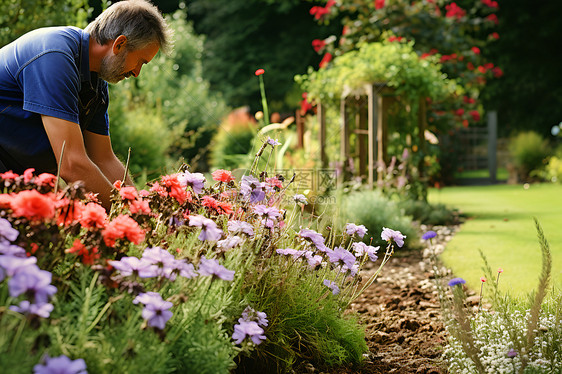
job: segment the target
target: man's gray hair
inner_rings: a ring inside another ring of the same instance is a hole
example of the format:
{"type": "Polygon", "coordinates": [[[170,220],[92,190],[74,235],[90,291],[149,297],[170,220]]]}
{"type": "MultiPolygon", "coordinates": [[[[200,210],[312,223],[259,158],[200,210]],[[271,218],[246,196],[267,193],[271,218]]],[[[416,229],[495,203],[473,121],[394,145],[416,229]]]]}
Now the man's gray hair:
{"type": "Polygon", "coordinates": [[[118,2],[110,6],[86,27],[85,31],[89,33],[99,44],[103,45],[121,35],[127,36],[127,50],[136,50],[141,49],[152,43],[156,42],[165,54],[172,48],[172,41],[173,31],[170,29],[158,8],[145,0],[129,0],[118,2]]]}

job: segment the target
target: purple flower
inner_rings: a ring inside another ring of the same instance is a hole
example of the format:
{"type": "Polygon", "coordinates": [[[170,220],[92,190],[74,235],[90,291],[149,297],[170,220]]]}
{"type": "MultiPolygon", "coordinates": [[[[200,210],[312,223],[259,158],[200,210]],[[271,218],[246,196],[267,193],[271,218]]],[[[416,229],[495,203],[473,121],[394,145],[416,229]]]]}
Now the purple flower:
{"type": "Polygon", "coordinates": [[[338,263],[347,266],[348,268],[352,268],[356,260],[356,258],[352,253],[341,247],[337,247],[334,250],[327,253],[329,260],[333,263],[338,263]]]}
{"type": "Polygon", "coordinates": [[[240,244],[243,240],[238,236],[230,236],[225,239],[217,242],[217,247],[220,249],[225,251],[235,247],[236,246],[240,244]]]}
{"type": "Polygon", "coordinates": [[[298,235],[303,238],[308,240],[314,244],[317,249],[323,252],[327,252],[328,250],[324,243],[324,237],[320,234],[310,229],[301,229],[298,235]]]}
{"type": "Polygon", "coordinates": [[[507,357],[512,358],[516,357],[518,355],[517,351],[515,351],[512,347],[507,353],[507,357]]]}
{"type": "Polygon", "coordinates": [[[2,237],[11,242],[12,242],[17,238],[19,234],[18,230],[14,229],[9,221],[3,218],[0,218],[0,242],[2,241],[2,237]]]}
{"type": "Polygon", "coordinates": [[[213,220],[207,218],[200,215],[194,215],[189,217],[189,226],[194,226],[199,227],[202,229],[200,234],[198,238],[202,241],[210,240],[211,241],[215,241],[219,240],[222,236],[223,232],[217,225],[213,220]]]}
{"type": "Polygon", "coordinates": [[[234,278],[235,271],[229,270],[223,266],[219,264],[218,260],[214,259],[206,259],[204,255],[201,259],[199,266],[199,273],[204,276],[211,276],[215,278],[218,278],[229,281],[232,281],[234,278]]]}
{"type": "Polygon", "coordinates": [[[385,241],[394,241],[398,247],[402,247],[404,243],[404,239],[407,237],[400,232],[401,231],[397,231],[387,228],[383,227],[383,231],[381,233],[381,238],[385,241]]]}
{"type": "Polygon", "coordinates": [[[243,312],[242,315],[242,319],[245,321],[256,321],[259,325],[264,327],[268,326],[268,322],[266,313],[254,310],[254,309],[248,306],[247,306],[243,312]]]}
{"type": "Polygon", "coordinates": [[[140,293],[133,301],[133,303],[138,304],[139,302],[145,305],[145,307],[142,312],[142,317],[146,320],[148,325],[163,330],[167,321],[173,316],[172,312],[168,310],[174,305],[170,302],[162,299],[161,295],[155,292],[140,293]]]}
{"type": "Polygon", "coordinates": [[[199,194],[201,193],[204,187],[206,180],[203,174],[199,173],[191,173],[187,171],[186,172],[179,174],[177,179],[181,185],[185,187],[189,186],[193,189],[194,193],[199,194]]]}
{"type": "Polygon", "coordinates": [[[283,143],[278,142],[277,139],[273,139],[269,137],[268,137],[266,141],[267,143],[268,144],[272,146],[273,147],[278,146],[276,145],[280,145],[283,143]]]}
{"type": "Polygon", "coordinates": [[[133,275],[142,278],[148,278],[157,276],[156,272],[157,268],[156,266],[143,256],[142,260],[136,257],[124,257],[117,261],[110,260],[108,263],[120,272],[124,276],[129,276],[133,275]]]}
{"type": "Polygon", "coordinates": [[[277,248],[276,253],[283,255],[290,255],[294,258],[296,259],[300,257],[305,256],[306,252],[307,251],[301,250],[297,250],[289,248],[285,248],[287,249],[278,249],[277,248]]]}
{"type": "Polygon", "coordinates": [[[430,230],[423,234],[422,239],[425,240],[427,240],[436,237],[437,235],[435,231],[430,230]]]}
{"type": "Polygon", "coordinates": [[[306,251],[305,253],[305,257],[307,260],[309,266],[313,269],[320,265],[321,264],[323,259],[322,256],[318,255],[313,255],[315,254],[311,251],[306,251]]]}
{"type": "Polygon", "coordinates": [[[234,234],[239,234],[243,233],[249,236],[249,237],[253,237],[254,235],[254,230],[252,225],[246,222],[233,220],[228,222],[228,231],[234,234]]]}
{"type": "Polygon", "coordinates": [[[19,313],[27,315],[36,315],[43,318],[47,318],[50,316],[50,312],[54,309],[53,305],[49,303],[37,304],[31,304],[28,300],[24,300],[17,306],[10,306],[10,309],[19,313]]]}
{"type": "Polygon", "coordinates": [[[34,366],[34,374],[87,374],[85,361],[82,359],[72,360],[64,355],[59,356],[51,358],[48,356],[45,357],[45,365],[38,364],[34,366]]]}
{"type": "Polygon", "coordinates": [[[293,196],[293,200],[298,204],[308,205],[308,201],[306,197],[304,195],[300,194],[296,194],[293,196]]]}
{"type": "Polygon", "coordinates": [[[51,285],[52,274],[50,272],[30,267],[26,267],[24,271],[17,272],[8,282],[10,296],[16,297],[22,294],[26,294],[30,296],[33,296],[36,304],[40,304],[47,303],[48,297],[53,295],[57,290],[55,286],[51,285]]]}
{"type": "Polygon", "coordinates": [[[464,279],[460,278],[456,277],[458,278],[454,278],[449,281],[448,284],[451,288],[452,287],[459,285],[467,283],[466,282],[464,279]]]}
{"type": "Polygon", "coordinates": [[[347,234],[351,236],[355,234],[356,234],[361,238],[363,238],[365,234],[366,234],[368,230],[366,229],[364,225],[356,225],[352,223],[348,223],[346,226],[346,230],[347,234]]]}
{"type": "Polygon", "coordinates": [[[10,255],[0,255],[0,267],[4,269],[7,276],[13,276],[17,273],[31,269],[30,271],[39,270],[36,264],[37,260],[36,257],[22,257],[10,255]]]}
{"type": "MultiPolygon", "coordinates": [[[[7,255],[9,255],[17,257],[27,257],[27,255],[25,249],[21,247],[8,243],[10,242],[0,240],[0,254],[7,255]]],[[[0,267],[1,265],[1,260],[0,262],[0,267]]]]}
{"type": "Polygon", "coordinates": [[[250,175],[246,176],[243,176],[240,183],[240,191],[243,196],[248,199],[250,203],[256,203],[262,201],[265,197],[265,183],[261,182],[256,178],[250,175]]]}
{"type": "Polygon", "coordinates": [[[263,328],[260,327],[256,321],[246,321],[240,318],[239,323],[234,326],[234,332],[232,336],[236,344],[241,344],[246,337],[250,337],[254,344],[259,345],[262,341],[266,339],[263,328]]]}
{"type": "Polygon", "coordinates": [[[264,205],[256,205],[253,209],[255,214],[263,218],[262,224],[267,227],[272,228],[274,224],[274,220],[281,216],[281,212],[277,208],[273,207],[268,207],[264,205]]]}
{"type": "Polygon", "coordinates": [[[375,247],[371,246],[368,245],[362,242],[357,242],[352,244],[352,247],[357,257],[361,257],[365,255],[366,254],[368,255],[370,260],[374,262],[377,261],[378,257],[376,254],[377,252],[380,248],[380,246],[375,247]]]}
{"type": "Polygon", "coordinates": [[[336,283],[327,279],[326,278],[323,282],[323,284],[332,290],[333,295],[335,295],[339,294],[340,290],[336,283]]]}
{"type": "Polygon", "coordinates": [[[183,259],[184,260],[176,260],[174,266],[174,273],[178,273],[181,276],[189,279],[194,278],[198,275],[197,274],[195,270],[194,265],[190,263],[187,263],[187,260],[183,259]]]}

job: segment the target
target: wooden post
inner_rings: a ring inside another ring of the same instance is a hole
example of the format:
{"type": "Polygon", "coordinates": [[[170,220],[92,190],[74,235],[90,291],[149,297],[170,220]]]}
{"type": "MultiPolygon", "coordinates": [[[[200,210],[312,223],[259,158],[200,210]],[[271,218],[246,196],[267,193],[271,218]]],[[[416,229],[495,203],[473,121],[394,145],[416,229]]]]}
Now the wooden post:
{"type": "Polygon", "coordinates": [[[321,102],[318,105],[318,109],[317,113],[319,121],[319,135],[320,159],[322,168],[327,168],[327,159],[325,150],[326,136],[326,128],[325,109],[321,102]]]}
{"type": "Polygon", "coordinates": [[[376,161],[377,153],[377,146],[378,126],[379,122],[378,121],[380,114],[380,106],[379,104],[380,98],[373,84],[370,84],[366,86],[367,92],[368,118],[368,156],[367,160],[368,170],[368,185],[371,190],[374,186],[375,176],[377,169],[376,161]]]}
{"type": "Polygon", "coordinates": [[[368,126],[367,122],[368,118],[368,113],[366,104],[363,99],[359,98],[358,103],[358,111],[356,115],[356,123],[357,145],[359,157],[359,167],[358,169],[359,175],[362,179],[367,173],[368,164],[367,161],[367,146],[368,126]]]}
{"type": "Polygon", "coordinates": [[[488,163],[490,182],[495,184],[497,181],[497,111],[490,111],[487,116],[488,134],[488,163]]]}
{"type": "Polygon", "coordinates": [[[424,175],[424,156],[426,155],[426,151],[425,130],[427,126],[426,121],[427,116],[426,109],[426,101],[425,97],[421,97],[419,102],[418,115],[418,129],[419,151],[422,156],[418,165],[419,176],[421,179],[424,175]]]}
{"type": "Polygon", "coordinates": [[[299,108],[296,112],[296,119],[297,141],[297,149],[300,149],[304,147],[304,141],[305,121],[305,117],[302,116],[299,108]]]}
{"type": "Polygon", "coordinates": [[[349,124],[348,117],[346,111],[346,97],[342,96],[340,103],[341,126],[340,139],[340,156],[342,163],[342,167],[341,180],[342,182],[347,180],[349,176],[349,163],[350,153],[349,130],[349,124]]]}

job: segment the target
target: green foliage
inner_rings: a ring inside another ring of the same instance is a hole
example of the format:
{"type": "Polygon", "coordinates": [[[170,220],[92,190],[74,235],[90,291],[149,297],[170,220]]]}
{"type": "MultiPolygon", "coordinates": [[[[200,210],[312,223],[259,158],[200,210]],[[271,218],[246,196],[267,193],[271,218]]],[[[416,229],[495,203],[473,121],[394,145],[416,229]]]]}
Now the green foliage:
{"type": "Polygon", "coordinates": [[[138,172],[142,169],[148,173],[151,178],[158,176],[162,169],[170,165],[170,161],[183,157],[194,169],[207,170],[207,156],[212,135],[216,129],[227,109],[220,96],[209,93],[209,84],[201,78],[201,58],[203,50],[203,38],[195,34],[191,25],[185,19],[187,13],[183,10],[179,10],[166,18],[175,33],[175,49],[169,57],[158,54],[143,70],[138,78],[112,86],[111,93],[110,115],[113,139],[119,140],[113,142],[119,156],[125,160],[128,148],[132,147],[132,170],[138,172]],[[141,158],[135,160],[136,153],[141,158]]]}
{"type": "Polygon", "coordinates": [[[412,223],[412,217],[405,215],[400,208],[398,203],[390,200],[377,190],[364,190],[362,191],[352,192],[348,195],[343,195],[340,200],[342,205],[342,216],[346,222],[364,225],[368,229],[368,233],[364,239],[368,244],[373,237],[372,245],[379,245],[383,246],[386,244],[380,237],[383,227],[388,227],[399,231],[406,236],[405,247],[416,248],[418,240],[418,235],[412,223]]]}
{"type": "Polygon", "coordinates": [[[412,217],[412,219],[426,225],[434,226],[435,225],[452,225],[458,221],[458,211],[455,209],[450,209],[443,204],[431,204],[423,200],[415,200],[409,199],[398,202],[398,205],[405,215],[412,217]]]}
{"type": "Polygon", "coordinates": [[[211,165],[216,169],[236,169],[248,165],[250,157],[249,155],[253,149],[255,136],[257,131],[257,124],[250,122],[244,122],[240,123],[235,123],[230,125],[226,124],[221,125],[213,138],[211,156],[211,165]]]}
{"type": "Polygon", "coordinates": [[[555,156],[549,158],[548,162],[543,170],[537,172],[537,175],[541,177],[544,180],[555,183],[562,183],[562,158],[555,156]]]}
{"type": "Polygon", "coordinates": [[[308,75],[295,77],[297,81],[308,94],[310,99],[319,99],[323,101],[330,101],[339,98],[346,89],[353,90],[361,88],[366,84],[383,83],[396,89],[396,94],[404,96],[412,102],[417,100],[421,97],[429,97],[435,100],[441,100],[455,92],[456,88],[454,81],[450,81],[440,70],[441,67],[434,58],[420,59],[414,50],[414,42],[401,43],[384,41],[382,42],[360,44],[357,50],[353,50],[335,58],[329,68],[321,69],[314,71],[310,69],[308,75]]]}
{"type": "Polygon", "coordinates": [[[229,106],[236,107],[252,105],[252,113],[261,109],[259,105],[260,101],[259,87],[254,78],[255,69],[264,68],[267,73],[265,80],[267,85],[271,112],[280,112],[293,111],[298,105],[298,101],[293,101],[287,96],[294,88],[293,76],[297,73],[304,73],[308,65],[316,65],[319,60],[311,46],[312,39],[325,36],[329,32],[326,27],[319,28],[309,14],[307,4],[296,1],[288,1],[276,2],[260,0],[237,1],[225,0],[189,0],[188,5],[190,19],[194,20],[195,30],[206,37],[203,61],[205,79],[209,81],[214,92],[221,92],[229,106]]]}
{"type": "Polygon", "coordinates": [[[532,171],[537,170],[543,167],[545,159],[551,152],[548,141],[535,131],[527,131],[521,132],[512,138],[511,137],[508,147],[511,156],[518,173],[519,178],[524,181],[529,180],[532,171]]]}
{"type": "Polygon", "coordinates": [[[27,32],[40,27],[55,26],[65,26],[69,25],[83,27],[87,24],[87,19],[91,12],[87,0],[8,0],[0,2],[0,47],[4,46],[27,32]]]}

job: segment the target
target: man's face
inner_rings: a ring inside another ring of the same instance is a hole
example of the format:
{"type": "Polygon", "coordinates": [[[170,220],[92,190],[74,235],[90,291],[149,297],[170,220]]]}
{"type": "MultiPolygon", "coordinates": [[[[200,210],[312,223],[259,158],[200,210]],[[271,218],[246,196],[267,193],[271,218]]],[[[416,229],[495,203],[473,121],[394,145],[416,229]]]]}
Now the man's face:
{"type": "Polygon", "coordinates": [[[140,73],[142,66],[152,60],[158,51],[159,47],[155,42],[141,49],[130,51],[123,48],[116,54],[111,54],[102,58],[100,66],[99,75],[100,78],[110,83],[116,83],[131,76],[137,77],[140,73]]]}

